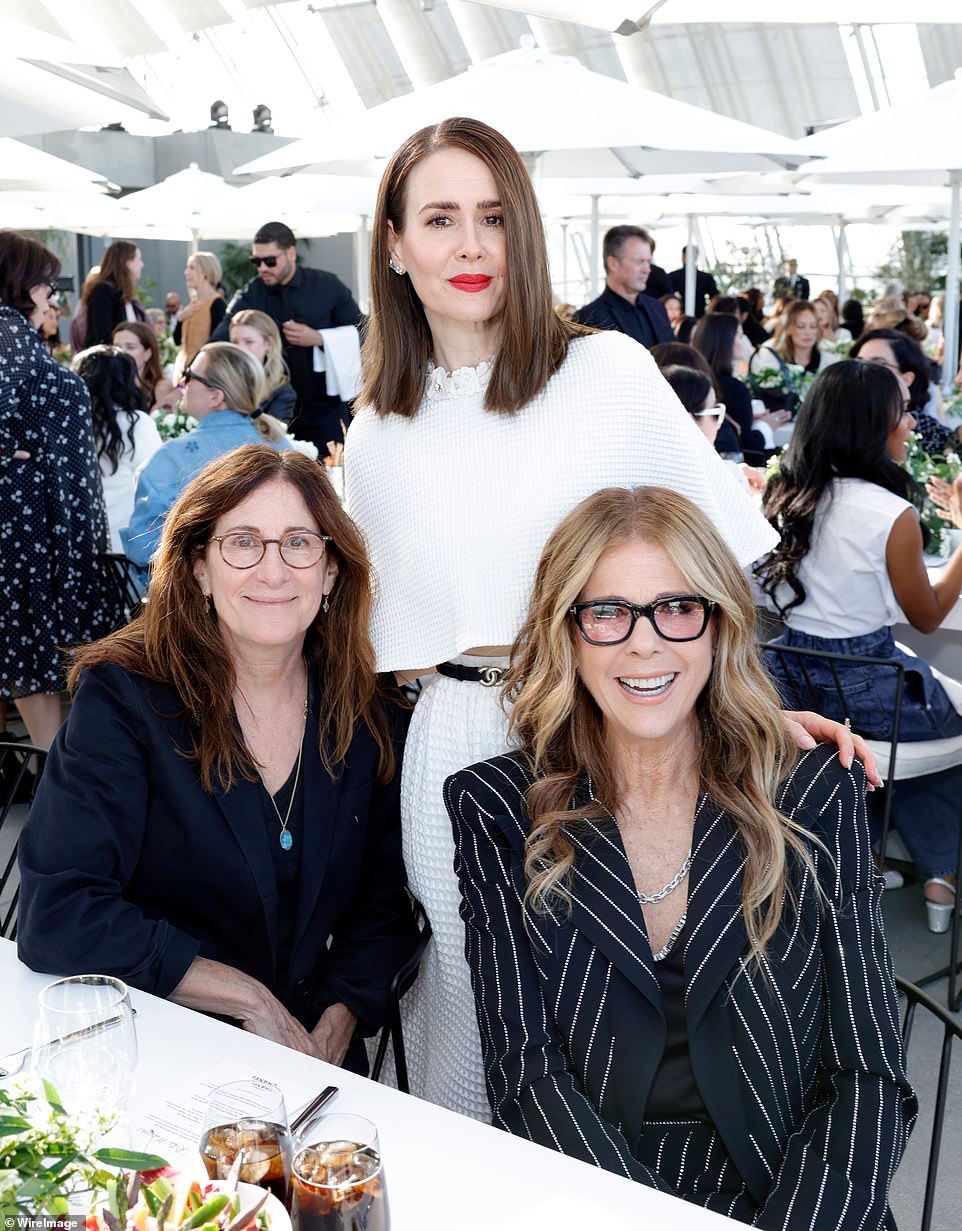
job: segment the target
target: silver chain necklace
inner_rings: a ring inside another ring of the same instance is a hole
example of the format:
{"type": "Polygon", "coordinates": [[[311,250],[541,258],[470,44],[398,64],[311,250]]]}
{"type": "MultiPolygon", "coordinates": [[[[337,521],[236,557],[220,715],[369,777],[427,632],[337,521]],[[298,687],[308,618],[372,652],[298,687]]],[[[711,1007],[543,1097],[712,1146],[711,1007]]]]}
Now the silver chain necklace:
{"type": "Polygon", "coordinates": [[[692,853],[690,849],[683,864],[672,880],[656,893],[648,895],[638,890],[638,897],[643,906],[659,903],[667,897],[682,883],[689,873],[692,862],[692,853]]]}

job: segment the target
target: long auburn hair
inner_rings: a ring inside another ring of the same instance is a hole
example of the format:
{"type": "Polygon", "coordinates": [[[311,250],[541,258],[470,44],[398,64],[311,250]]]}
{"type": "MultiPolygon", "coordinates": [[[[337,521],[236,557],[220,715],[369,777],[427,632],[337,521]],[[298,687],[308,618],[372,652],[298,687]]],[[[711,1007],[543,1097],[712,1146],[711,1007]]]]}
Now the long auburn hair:
{"type": "Polygon", "coordinates": [[[566,883],[576,856],[570,832],[582,818],[607,820],[619,808],[621,791],[605,740],[601,712],[578,675],[575,648],[579,634],[569,612],[605,551],[632,541],[656,544],[664,550],[693,590],[715,603],[711,626],[714,655],[711,677],[696,704],[700,741],[698,768],[702,789],[735,819],[746,858],[742,895],[743,917],[755,957],[760,957],[779,924],[786,892],[791,897],[790,862],[793,855],[812,868],[805,830],[778,812],[773,803],[778,785],[794,763],[796,753],[782,722],[778,696],[761,662],[755,634],[755,612],[750,588],[732,551],[703,512],[684,496],[660,487],[606,488],[587,498],[567,515],[548,540],[538,567],[527,617],[514,645],[504,694],[514,702],[509,728],[529,759],[535,778],[525,797],[530,829],[526,842],[527,903],[542,914],[567,903],[566,883]],[[577,793],[583,791],[585,773],[590,777],[597,803],[571,810],[577,793]]]}
{"type": "Polygon", "coordinates": [[[412,171],[426,157],[447,149],[460,149],[480,159],[492,174],[504,215],[506,258],[506,293],[497,354],[485,395],[485,409],[506,414],[514,413],[540,393],[564,360],[570,339],[595,331],[560,319],[554,310],[543,225],[531,180],[518,152],[499,132],[477,120],[458,117],[422,129],[406,140],[392,157],[382,177],[373,221],[370,277],[371,305],[362,351],[363,388],[357,405],[371,405],[380,417],[392,413],[413,418],[422,400],[427,366],[433,351],[431,332],[420,301],[407,274],[399,276],[389,269],[388,222],[398,235],[404,232],[408,181],[412,171]]]}
{"type": "Polygon", "coordinates": [[[324,679],[320,715],[320,756],[330,776],[347,755],[358,723],[368,726],[379,748],[379,781],[390,779],[394,765],[393,747],[378,692],[374,651],[368,635],[371,595],[369,561],[361,534],[345,512],[321,466],[296,451],[278,451],[266,445],[245,445],[209,463],[187,486],[167,513],[152,570],[149,600],[133,623],[101,640],[74,650],[67,683],[73,691],[84,669],[107,662],[173,688],[188,722],[191,742],[182,754],[197,762],[204,790],[229,789],[237,776],[256,781],[257,767],[237,731],[231,700],[237,676],[214,613],[209,613],[193,571],[196,560],[207,551],[216,522],[266,483],[284,482],[297,490],[323,533],[331,535],[327,548],[339,566],[327,613],[319,611],[305,635],[304,653],[307,664],[324,679]]]}
{"type": "Polygon", "coordinates": [[[108,247],[101,258],[99,272],[93,280],[85,280],[83,290],[83,303],[86,304],[90,294],[95,286],[102,282],[107,282],[119,292],[124,302],[132,302],[136,297],[136,283],[128,267],[128,262],[134,259],[138,250],[137,245],[129,241],[117,240],[108,247]]]}
{"type": "MultiPolygon", "coordinates": [[[[810,548],[820,501],[829,496],[833,482],[840,478],[857,478],[891,492],[921,508],[923,493],[909,473],[886,453],[887,439],[902,415],[902,390],[895,375],[882,365],[858,360],[845,360],[829,366],[817,377],[798,414],[792,438],[782,456],[777,473],[769,480],[763,495],[763,513],[781,537],[778,545],[754,570],[763,588],[782,616],[805,601],[806,591],[796,572],[810,548]],[[775,592],[785,584],[791,593],[787,601],[779,602],[775,592]]],[[[928,542],[928,529],[922,525],[923,541],[928,542]]]]}
{"type": "Polygon", "coordinates": [[[142,322],[125,320],[114,326],[111,336],[115,346],[117,336],[122,332],[128,332],[134,335],[149,352],[142,373],[138,377],[149,409],[155,402],[155,389],[164,377],[163,368],[157,335],[151,326],[142,322]]]}

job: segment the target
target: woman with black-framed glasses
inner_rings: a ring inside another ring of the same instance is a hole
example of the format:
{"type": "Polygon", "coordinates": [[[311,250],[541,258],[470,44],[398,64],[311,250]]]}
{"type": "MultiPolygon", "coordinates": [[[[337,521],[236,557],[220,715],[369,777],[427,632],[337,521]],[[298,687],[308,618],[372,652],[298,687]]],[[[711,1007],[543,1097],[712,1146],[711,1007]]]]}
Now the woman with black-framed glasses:
{"type": "Polygon", "coordinates": [[[145,571],[158,544],[163,523],[170,506],[189,481],[211,460],[245,444],[266,443],[281,451],[291,448],[285,425],[260,409],[267,390],[262,367],[247,351],[231,342],[212,342],[201,348],[183,374],[183,407],[199,424],[194,432],[167,441],[139,472],[132,516],[123,537],[127,556],[145,571]]]}
{"type": "Polygon", "coordinates": [[[754,1226],[776,1229],[827,1224],[839,1231],[889,1228],[888,1189],[916,1115],[916,1101],[904,1071],[892,968],[880,922],[881,881],[871,865],[861,765],[844,769],[833,746],[799,753],[787,736],[774,689],[760,661],[751,591],[732,551],[704,513],[687,498],[663,488],[605,488],[579,504],[550,536],[540,560],[526,620],[513,647],[504,689],[519,750],[463,769],[445,783],[489,1100],[496,1126],[754,1226]]]}
{"type": "Polygon", "coordinates": [[[78,972],[92,966],[199,1011],[216,1013],[301,1052],[365,1071],[363,1036],[383,1023],[391,976],[410,954],[413,927],[400,849],[399,786],[400,715],[377,681],[367,627],[372,592],[365,546],[318,463],[293,452],[252,445],[210,462],[176,500],[164,524],[149,601],[135,622],[74,656],[70,680],[74,695],[70,715],[54,747],[21,842],[20,955],[34,969],[78,972]]]}

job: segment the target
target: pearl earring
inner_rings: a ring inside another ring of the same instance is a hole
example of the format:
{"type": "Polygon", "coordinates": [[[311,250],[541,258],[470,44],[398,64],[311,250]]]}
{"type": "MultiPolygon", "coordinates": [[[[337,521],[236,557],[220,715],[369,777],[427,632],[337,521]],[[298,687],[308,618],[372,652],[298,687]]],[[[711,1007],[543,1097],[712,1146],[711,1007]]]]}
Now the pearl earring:
{"type": "Polygon", "coordinates": [[[404,266],[395,261],[393,257],[389,260],[389,266],[392,271],[399,276],[403,276],[406,272],[404,266]]]}

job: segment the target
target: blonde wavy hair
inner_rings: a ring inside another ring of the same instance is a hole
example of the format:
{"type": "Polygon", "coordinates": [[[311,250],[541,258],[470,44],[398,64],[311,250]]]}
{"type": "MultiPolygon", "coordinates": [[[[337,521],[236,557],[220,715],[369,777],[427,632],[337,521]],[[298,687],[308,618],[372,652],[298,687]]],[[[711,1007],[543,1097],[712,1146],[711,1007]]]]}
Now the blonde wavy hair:
{"type": "Polygon", "coordinates": [[[266,397],[265,375],[260,363],[247,351],[232,342],[208,342],[194,355],[190,366],[195,365],[199,356],[203,355],[206,360],[205,377],[218,387],[224,395],[228,409],[251,418],[261,436],[270,441],[282,440],[287,434],[285,425],[278,419],[257,409],[266,397]]]}
{"type": "Polygon", "coordinates": [[[578,676],[575,648],[578,629],[568,614],[605,551],[635,540],[660,546],[695,592],[712,601],[713,666],[708,684],[696,703],[700,742],[698,770],[702,789],[735,819],[746,857],[742,903],[745,925],[755,956],[760,958],[780,922],[786,892],[791,899],[790,856],[797,856],[811,870],[807,831],[778,812],[773,803],[777,787],[795,761],[796,751],[786,731],[776,691],[762,665],[755,634],[755,611],[749,586],[735,556],[704,513],[685,497],[662,487],[605,488],[582,502],[561,522],[548,541],[538,567],[527,618],[514,645],[504,693],[513,705],[509,729],[530,760],[535,779],[525,796],[530,829],[526,842],[527,903],[542,915],[568,903],[567,882],[576,854],[569,830],[581,819],[607,819],[619,808],[621,791],[604,737],[600,710],[578,676]],[[586,773],[590,777],[598,803],[570,810],[586,773]]]}
{"type": "Polygon", "coordinates": [[[268,349],[264,364],[264,372],[268,388],[268,396],[289,380],[287,369],[284,362],[282,341],[277,324],[268,314],[256,309],[242,309],[232,316],[230,322],[230,331],[232,335],[235,327],[246,326],[260,335],[268,344],[268,349]]]}

